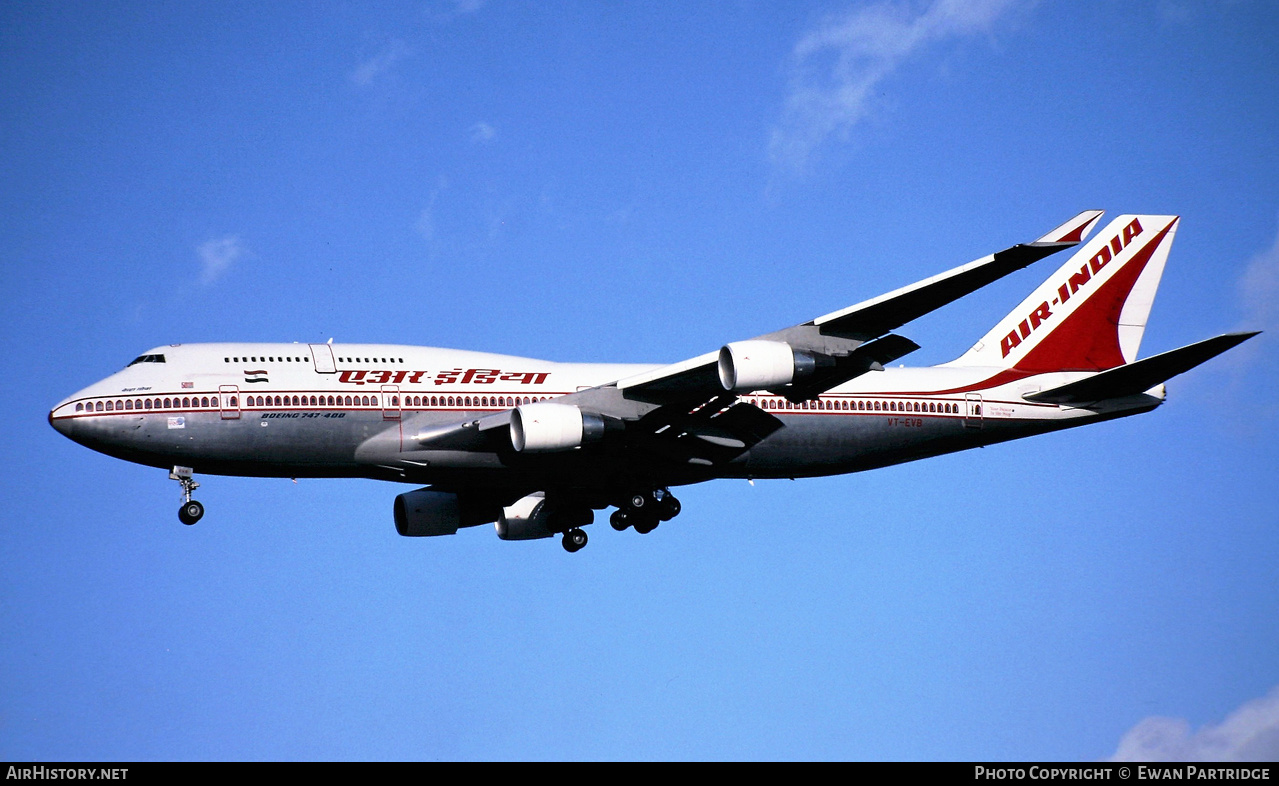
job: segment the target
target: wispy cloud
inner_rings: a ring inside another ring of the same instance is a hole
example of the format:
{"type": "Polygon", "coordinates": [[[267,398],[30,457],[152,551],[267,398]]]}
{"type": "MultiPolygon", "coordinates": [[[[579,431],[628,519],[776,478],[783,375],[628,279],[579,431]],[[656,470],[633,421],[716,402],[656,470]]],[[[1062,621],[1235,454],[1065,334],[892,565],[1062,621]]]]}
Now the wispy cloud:
{"type": "Polygon", "coordinates": [[[1208,725],[1193,733],[1187,720],[1167,717],[1149,717],[1141,721],[1124,735],[1110,761],[1279,761],[1279,686],[1264,697],[1246,703],[1233,712],[1219,726],[1208,725]]]}
{"type": "Polygon", "coordinates": [[[925,50],[926,46],[989,30],[993,22],[1015,4],[1013,0],[935,0],[927,4],[888,2],[856,8],[846,13],[828,18],[801,38],[793,49],[790,85],[781,118],[770,135],[769,154],[775,165],[790,169],[803,169],[829,139],[847,140],[853,128],[867,116],[877,87],[907,60],[925,50]]]}
{"type": "Polygon", "coordinates": [[[1273,331],[1279,328],[1279,235],[1270,248],[1256,255],[1249,263],[1240,281],[1240,295],[1245,317],[1243,325],[1244,329],[1273,331]]]}
{"type": "Polygon", "coordinates": [[[472,125],[469,130],[471,142],[481,144],[490,142],[496,137],[497,131],[494,126],[486,122],[481,121],[472,125]]]}
{"type": "Polygon", "coordinates": [[[211,239],[199,245],[196,250],[201,264],[200,282],[203,286],[211,284],[223,275],[232,265],[245,256],[246,250],[238,236],[226,236],[226,237],[211,239]]]}
{"type": "Polygon", "coordinates": [[[428,18],[439,23],[446,23],[455,19],[473,14],[481,10],[486,4],[488,0],[432,0],[426,7],[428,18]]]}
{"type": "Polygon", "coordinates": [[[421,211],[415,225],[416,230],[427,243],[428,248],[432,255],[438,252],[439,248],[438,228],[435,214],[437,202],[442,192],[446,190],[449,184],[447,178],[441,176],[438,180],[436,186],[429,195],[426,206],[421,211]]]}
{"type": "Polygon", "coordinates": [[[375,55],[359,64],[350,74],[350,80],[355,84],[362,87],[367,86],[390,71],[396,63],[411,54],[411,50],[403,41],[396,39],[385,46],[375,55]]]}

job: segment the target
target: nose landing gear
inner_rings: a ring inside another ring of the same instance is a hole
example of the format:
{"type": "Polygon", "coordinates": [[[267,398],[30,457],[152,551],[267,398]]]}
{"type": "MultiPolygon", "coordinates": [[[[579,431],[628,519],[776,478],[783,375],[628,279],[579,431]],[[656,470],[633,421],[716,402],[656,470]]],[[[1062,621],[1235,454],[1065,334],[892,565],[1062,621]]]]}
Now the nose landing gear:
{"type": "Polygon", "coordinates": [[[175,466],[169,475],[170,479],[178,481],[182,485],[183,504],[178,513],[179,520],[186,525],[194,525],[204,514],[204,508],[201,503],[192,499],[192,492],[201,485],[193,479],[193,468],[175,466]]]}

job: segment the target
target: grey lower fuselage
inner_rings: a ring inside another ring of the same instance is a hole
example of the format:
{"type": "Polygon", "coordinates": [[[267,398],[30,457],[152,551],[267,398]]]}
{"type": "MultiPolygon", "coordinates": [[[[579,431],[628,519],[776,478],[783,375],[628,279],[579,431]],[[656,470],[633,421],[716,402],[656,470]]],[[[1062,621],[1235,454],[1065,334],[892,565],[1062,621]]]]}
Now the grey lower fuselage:
{"type": "Polygon", "coordinates": [[[775,416],[783,426],[743,452],[709,465],[603,445],[546,454],[519,454],[500,439],[492,449],[421,449],[415,435],[497,414],[529,401],[548,400],[643,371],[653,366],[557,363],[473,352],[387,345],[208,344],[165,347],[151,351],[165,361],[136,363],[63,401],[50,414],[50,423],[69,438],[108,455],[159,468],[190,467],[197,473],[269,477],[362,477],[455,489],[480,488],[507,489],[513,494],[554,488],[589,494],[636,485],[678,485],[725,477],[750,478],[807,477],[860,471],[1145,411],[1160,405],[1161,395],[1134,396],[1083,409],[1027,402],[1020,394],[1041,388],[1033,379],[993,380],[980,369],[893,369],[867,374],[800,405],[765,393],[739,396],[775,416]]]}

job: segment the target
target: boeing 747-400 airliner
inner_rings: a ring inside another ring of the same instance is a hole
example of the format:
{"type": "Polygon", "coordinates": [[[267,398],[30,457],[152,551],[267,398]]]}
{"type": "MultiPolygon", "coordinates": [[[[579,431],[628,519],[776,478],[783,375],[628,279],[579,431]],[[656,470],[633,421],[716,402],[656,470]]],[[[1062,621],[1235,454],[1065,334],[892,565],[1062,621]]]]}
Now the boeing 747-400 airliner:
{"type": "Polygon", "coordinates": [[[1164,383],[1256,334],[1225,334],[1139,361],[1138,349],[1177,227],[1177,216],[1123,215],[1085,244],[1102,211],[1087,211],[1039,238],[833,313],[671,365],[574,364],[439,348],[366,344],[171,344],[146,351],[125,368],[60,402],[48,415],[52,426],[67,437],[107,455],[168,470],[182,488],[181,522],[193,525],[205,511],[192,497],[196,474],[274,477],[362,477],[427,486],[395,497],[394,520],[400,535],[453,535],[459,528],[493,522],[502,540],[561,537],[569,552],[584,547],[595,510],[613,507],[612,528],[649,532],[681,511],[669,488],[719,478],[792,478],[855,472],[1149,411],[1164,402],[1164,383]],[[957,360],[927,368],[887,368],[918,345],[891,330],[1051,254],[1078,245],[1076,254],[957,360]]]}

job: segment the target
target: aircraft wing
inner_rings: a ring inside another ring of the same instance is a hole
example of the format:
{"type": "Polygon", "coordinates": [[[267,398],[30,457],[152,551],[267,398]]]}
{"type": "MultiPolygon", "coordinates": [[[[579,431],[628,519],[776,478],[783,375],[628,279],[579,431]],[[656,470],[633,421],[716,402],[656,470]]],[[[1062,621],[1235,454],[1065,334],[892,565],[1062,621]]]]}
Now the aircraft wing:
{"type": "MultiPolygon", "coordinates": [[[[830,366],[822,368],[804,384],[772,390],[795,400],[810,398],[875,367],[892,361],[918,348],[912,341],[886,333],[1053,253],[1079,244],[1103,213],[1091,209],[1081,213],[1032,242],[1017,245],[921,281],[787,329],[757,337],[754,341],[785,343],[793,349],[829,359],[830,366]]],[[[615,382],[627,398],[655,403],[666,403],[723,390],[719,366],[723,349],[615,382]]]]}
{"type": "MultiPolygon", "coordinates": [[[[739,400],[740,393],[766,389],[797,402],[809,400],[842,383],[883,366],[919,348],[914,342],[889,331],[1059,250],[1078,244],[1103,213],[1088,210],[1030,243],[1020,244],[903,288],[795,326],[670,365],[533,406],[574,408],[591,416],[600,437],[610,434],[657,458],[704,467],[731,460],[783,425],[774,415],[739,400]],[[750,369],[760,355],[787,379],[769,378],[756,384],[749,374],[739,379],[737,362],[750,369]],[[733,375],[733,385],[726,382],[726,374],[733,375]],[[731,356],[725,370],[726,352],[731,356]]],[[[509,450],[513,423],[521,416],[510,410],[418,432],[403,438],[422,450],[509,450]]],[[[578,428],[587,429],[581,415],[577,415],[578,428]]]]}
{"type": "Polygon", "coordinates": [[[1101,216],[1104,211],[1090,210],[1079,214],[1064,224],[1032,242],[1014,246],[900,289],[820,317],[806,324],[819,327],[822,333],[865,341],[874,338],[932,311],[1058,251],[1077,245],[1101,216]]]}
{"type": "Polygon", "coordinates": [[[494,442],[494,436],[505,436],[493,429],[510,427],[511,409],[477,418],[473,417],[466,420],[450,424],[435,426],[407,435],[406,440],[418,449],[441,450],[458,450],[463,451],[491,449],[494,442]]]}
{"type": "MultiPolygon", "coordinates": [[[[686,406],[649,407],[646,413],[628,422],[608,415],[605,430],[619,436],[623,431],[632,446],[657,459],[693,465],[708,466],[729,461],[783,426],[780,420],[758,408],[737,400],[736,396],[721,390],[716,395],[686,406]]],[[[503,452],[511,447],[510,431],[514,410],[505,411],[405,434],[402,441],[414,450],[487,451],[503,452]]],[[[557,404],[578,403],[579,393],[555,399],[557,404]]],[[[594,409],[610,409],[597,401],[594,409]]]]}

